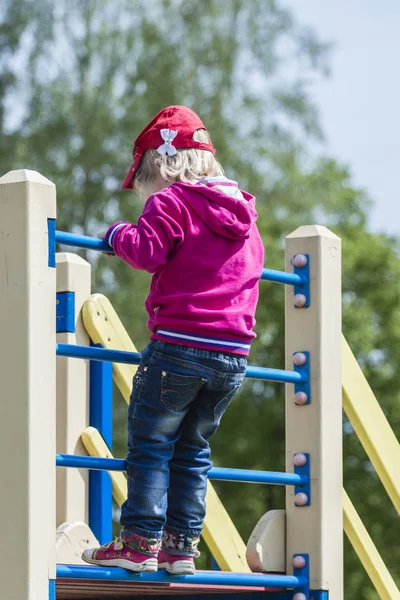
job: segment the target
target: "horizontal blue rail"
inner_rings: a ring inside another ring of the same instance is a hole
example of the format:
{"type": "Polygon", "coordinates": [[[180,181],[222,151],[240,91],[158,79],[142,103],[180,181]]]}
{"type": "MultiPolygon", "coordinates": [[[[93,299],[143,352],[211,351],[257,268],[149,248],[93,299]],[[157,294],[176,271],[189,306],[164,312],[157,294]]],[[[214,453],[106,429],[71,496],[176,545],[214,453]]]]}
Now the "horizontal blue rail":
{"type": "Polygon", "coordinates": [[[296,589],[307,585],[307,579],[303,576],[282,575],[246,574],[217,571],[198,571],[192,575],[170,575],[161,570],[156,573],[136,573],[117,567],[111,568],[94,566],[68,565],[57,565],[56,574],[58,578],[79,579],[103,581],[133,581],[161,583],[166,582],[210,585],[266,587],[284,589],[296,589]]]}
{"type": "MultiPolygon", "coordinates": [[[[109,349],[76,345],[58,343],[56,346],[56,355],[61,356],[110,362],[130,364],[139,364],[141,356],[140,353],[109,349]]],[[[291,383],[295,384],[307,381],[307,377],[298,372],[294,371],[248,366],[246,373],[246,378],[265,380],[279,382],[291,383]]]]}
{"type": "MultiPolygon", "coordinates": [[[[65,232],[57,230],[56,233],[56,242],[60,244],[113,254],[113,250],[111,246],[106,243],[103,239],[82,235],[65,232]]],[[[307,283],[307,278],[294,273],[264,268],[262,272],[261,280],[291,285],[296,286],[300,286],[307,283]]]]}
{"type": "Polygon", "coordinates": [[[69,357],[120,363],[139,365],[141,354],[137,352],[132,352],[117,350],[113,350],[96,347],[58,343],[56,346],[56,354],[59,356],[64,356],[69,357]]]}
{"type": "MultiPolygon", "coordinates": [[[[308,476],[291,473],[286,473],[251,470],[215,467],[209,471],[208,476],[209,480],[231,481],[240,482],[270,484],[275,485],[286,485],[303,486],[308,483],[308,476]]],[[[73,455],[56,454],[56,466],[61,467],[86,468],[89,469],[113,471],[126,471],[126,461],[122,459],[93,457],[73,455]]]]}
{"type": "Polygon", "coordinates": [[[103,252],[114,253],[112,247],[106,243],[103,239],[65,232],[56,230],[56,242],[60,244],[103,252]]]}
{"type": "Polygon", "coordinates": [[[307,282],[307,278],[294,273],[264,268],[262,272],[261,280],[266,280],[272,282],[290,285],[297,286],[301,286],[307,282]]]}

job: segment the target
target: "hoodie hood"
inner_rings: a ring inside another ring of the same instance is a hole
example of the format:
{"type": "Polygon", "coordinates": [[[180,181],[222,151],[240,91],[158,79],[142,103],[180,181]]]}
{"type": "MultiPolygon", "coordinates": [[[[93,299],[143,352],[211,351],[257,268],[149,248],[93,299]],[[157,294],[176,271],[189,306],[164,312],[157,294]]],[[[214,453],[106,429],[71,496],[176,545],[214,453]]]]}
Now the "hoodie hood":
{"type": "Polygon", "coordinates": [[[191,183],[178,182],[173,185],[175,191],[181,190],[185,201],[207,226],[212,231],[221,236],[233,239],[245,239],[249,237],[251,228],[256,221],[258,216],[255,207],[255,197],[239,190],[237,182],[222,177],[204,177],[191,183]],[[191,193],[185,193],[189,188],[191,193]]]}

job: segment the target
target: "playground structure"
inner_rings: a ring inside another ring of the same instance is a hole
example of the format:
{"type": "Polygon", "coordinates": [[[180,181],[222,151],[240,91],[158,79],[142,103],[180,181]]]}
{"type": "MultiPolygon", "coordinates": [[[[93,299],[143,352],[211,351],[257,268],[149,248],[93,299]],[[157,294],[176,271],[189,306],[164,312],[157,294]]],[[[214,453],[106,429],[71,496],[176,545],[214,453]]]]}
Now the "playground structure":
{"type": "Polygon", "coordinates": [[[286,473],[276,473],[223,468],[212,468],[209,478],[286,485],[286,510],[267,513],[258,524],[246,546],[209,483],[204,538],[221,571],[201,571],[192,576],[170,576],[165,573],[143,574],[84,565],[79,555],[86,546],[111,540],[111,495],[119,505],[126,498],[125,460],[112,458],[112,376],[125,399],[129,398],[131,381],[140,356],[106,297],[90,292],[90,264],[75,254],[55,252],[56,243],[104,251],[112,250],[101,240],[56,231],[55,185],[37,173],[23,170],[10,172],[0,179],[0,335],[3,342],[0,369],[2,392],[2,417],[0,421],[0,460],[3,488],[0,516],[1,545],[0,580],[1,597],[10,600],[39,600],[61,598],[101,598],[172,594],[234,594],[235,598],[265,597],[286,600],[343,600],[342,525],[382,599],[399,600],[400,594],[342,486],[342,405],[397,511],[400,511],[400,447],[341,332],[341,266],[340,239],[322,226],[301,227],[286,238],[286,272],[264,269],[262,279],[286,285],[286,370],[249,366],[246,377],[286,382],[286,473]]]}

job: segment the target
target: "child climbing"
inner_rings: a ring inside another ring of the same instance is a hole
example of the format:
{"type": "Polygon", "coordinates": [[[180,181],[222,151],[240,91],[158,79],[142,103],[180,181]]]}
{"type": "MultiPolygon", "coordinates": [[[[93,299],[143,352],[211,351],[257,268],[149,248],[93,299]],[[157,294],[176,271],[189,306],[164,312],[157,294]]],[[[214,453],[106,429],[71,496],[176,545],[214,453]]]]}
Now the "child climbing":
{"type": "Polygon", "coordinates": [[[82,559],[91,564],[122,567],[135,571],[155,571],[160,567],[174,574],[192,574],[205,513],[207,474],[212,465],[208,440],[217,430],[222,416],[238,390],[245,376],[248,355],[253,338],[259,281],[263,266],[264,250],[256,224],[255,197],[237,188],[237,183],[226,178],[215,157],[215,151],[203,122],[193,111],[183,106],[170,106],[160,111],[137,138],[133,150],[133,163],[122,185],[123,189],[134,189],[147,200],[137,225],[118,221],[108,229],[104,237],[118,256],[134,269],[145,270],[152,274],[150,292],[145,304],[149,317],[150,342],[143,352],[134,380],[128,415],[128,447],[127,460],[128,498],[121,510],[121,534],[117,539],[96,549],[85,550],[82,559]]]}

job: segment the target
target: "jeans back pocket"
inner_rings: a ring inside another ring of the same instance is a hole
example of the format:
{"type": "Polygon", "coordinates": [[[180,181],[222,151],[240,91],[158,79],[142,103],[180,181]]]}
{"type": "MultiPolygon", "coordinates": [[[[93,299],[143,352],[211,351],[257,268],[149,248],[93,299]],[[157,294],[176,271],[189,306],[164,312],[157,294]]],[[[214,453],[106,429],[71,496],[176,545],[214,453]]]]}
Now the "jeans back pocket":
{"type": "Polygon", "coordinates": [[[203,386],[207,383],[207,379],[200,376],[192,375],[183,375],[163,370],[161,374],[161,400],[164,405],[175,411],[180,411],[186,408],[195,398],[203,386]]]}

